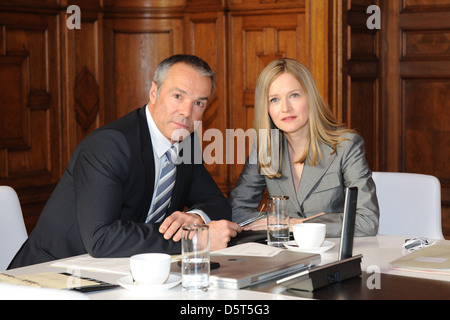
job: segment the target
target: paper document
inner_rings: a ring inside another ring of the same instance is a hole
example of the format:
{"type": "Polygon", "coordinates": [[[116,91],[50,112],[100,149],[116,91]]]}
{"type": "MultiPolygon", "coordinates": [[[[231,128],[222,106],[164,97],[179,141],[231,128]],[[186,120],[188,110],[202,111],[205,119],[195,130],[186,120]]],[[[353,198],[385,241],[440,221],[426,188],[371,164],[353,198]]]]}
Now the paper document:
{"type": "Polygon", "coordinates": [[[0,282],[9,284],[48,288],[55,289],[70,289],[74,288],[92,286],[99,285],[100,283],[94,280],[90,279],[85,279],[70,275],[50,272],[46,273],[42,273],[17,276],[13,276],[5,274],[0,274],[0,282]]]}
{"type": "Polygon", "coordinates": [[[83,255],[79,256],[65,260],[55,262],[50,266],[56,267],[60,267],[72,270],[83,270],[99,272],[113,273],[117,274],[130,275],[129,258],[94,258],[89,255],[83,255]]]}
{"type": "Polygon", "coordinates": [[[413,252],[402,257],[390,263],[390,267],[394,269],[402,269],[416,271],[434,272],[441,273],[450,274],[450,245],[441,245],[437,244],[435,245],[429,246],[413,252]]]}
{"type": "Polygon", "coordinates": [[[240,244],[223,249],[211,252],[211,254],[231,255],[240,256],[254,256],[267,257],[271,257],[275,256],[285,249],[270,246],[263,244],[250,242],[248,243],[240,244]]]}
{"type": "MultiPolygon", "coordinates": [[[[52,263],[51,266],[65,268],[69,270],[84,270],[89,271],[110,273],[126,275],[130,275],[129,258],[94,258],[88,254],[77,256],[70,258],[52,263]]],[[[181,256],[177,255],[172,256],[172,261],[180,260],[181,256]]]]}

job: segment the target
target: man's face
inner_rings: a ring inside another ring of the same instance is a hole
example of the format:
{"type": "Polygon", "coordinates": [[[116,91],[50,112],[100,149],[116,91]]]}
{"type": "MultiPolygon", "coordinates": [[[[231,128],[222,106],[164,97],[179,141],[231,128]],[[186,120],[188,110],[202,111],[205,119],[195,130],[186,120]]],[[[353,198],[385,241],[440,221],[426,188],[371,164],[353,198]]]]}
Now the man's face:
{"type": "Polygon", "coordinates": [[[209,100],[212,87],[211,81],[209,77],[200,75],[197,71],[190,66],[184,63],[176,63],[171,67],[167,73],[166,78],[161,88],[159,98],[157,94],[158,88],[153,81],[149,94],[149,110],[157,127],[163,134],[167,138],[173,142],[181,140],[194,131],[194,122],[201,120],[204,111],[209,100]]]}

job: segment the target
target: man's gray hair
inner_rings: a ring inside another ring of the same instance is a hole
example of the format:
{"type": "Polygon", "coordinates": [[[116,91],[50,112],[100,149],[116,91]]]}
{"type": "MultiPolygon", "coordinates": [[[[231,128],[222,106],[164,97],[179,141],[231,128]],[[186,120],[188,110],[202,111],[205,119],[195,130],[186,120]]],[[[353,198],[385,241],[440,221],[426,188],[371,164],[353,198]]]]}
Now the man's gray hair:
{"type": "Polygon", "coordinates": [[[159,96],[161,88],[166,78],[167,73],[172,66],[177,63],[181,62],[186,64],[194,68],[200,75],[205,76],[210,78],[212,87],[210,97],[212,97],[214,93],[215,87],[214,77],[214,73],[210,67],[207,62],[197,56],[185,54],[177,54],[179,55],[174,55],[163,60],[158,66],[155,72],[153,81],[154,81],[157,87],[157,95],[159,96]]]}

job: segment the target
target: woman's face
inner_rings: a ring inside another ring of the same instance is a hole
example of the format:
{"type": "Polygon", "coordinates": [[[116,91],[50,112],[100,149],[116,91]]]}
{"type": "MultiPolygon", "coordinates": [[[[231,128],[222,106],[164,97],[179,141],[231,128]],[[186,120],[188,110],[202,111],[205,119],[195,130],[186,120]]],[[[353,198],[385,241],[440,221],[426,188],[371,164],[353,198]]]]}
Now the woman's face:
{"type": "Polygon", "coordinates": [[[269,114],[276,127],[287,134],[297,134],[303,132],[309,132],[309,107],[307,98],[302,87],[296,78],[292,75],[290,73],[284,72],[274,79],[269,89],[268,103],[268,108],[269,114]]]}

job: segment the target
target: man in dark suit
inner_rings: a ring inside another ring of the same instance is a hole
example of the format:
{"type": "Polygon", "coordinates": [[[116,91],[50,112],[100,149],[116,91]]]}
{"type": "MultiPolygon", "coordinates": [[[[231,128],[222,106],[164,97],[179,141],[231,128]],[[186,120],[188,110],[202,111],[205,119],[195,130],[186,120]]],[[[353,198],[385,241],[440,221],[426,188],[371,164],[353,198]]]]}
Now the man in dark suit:
{"type": "Polygon", "coordinates": [[[165,59],[157,68],[150,92],[148,105],[98,129],[81,142],[74,152],[66,170],[46,205],[35,228],[10,264],[9,269],[86,253],[94,257],[124,257],[145,252],[162,252],[173,254],[180,252],[181,225],[198,224],[206,223],[210,226],[211,250],[226,247],[229,240],[240,231],[240,227],[231,221],[231,207],[201,162],[195,160],[194,146],[199,145],[195,143],[194,122],[200,120],[214,90],[213,74],[207,63],[197,57],[188,55],[177,55],[165,59]],[[183,162],[175,166],[175,181],[168,200],[169,206],[159,219],[154,213],[157,209],[156,192],[166,159],[163,155],[173,146],[177,147],[183,162]]]}

